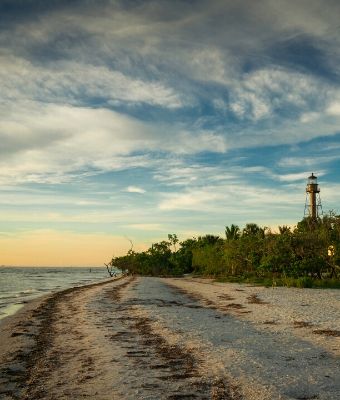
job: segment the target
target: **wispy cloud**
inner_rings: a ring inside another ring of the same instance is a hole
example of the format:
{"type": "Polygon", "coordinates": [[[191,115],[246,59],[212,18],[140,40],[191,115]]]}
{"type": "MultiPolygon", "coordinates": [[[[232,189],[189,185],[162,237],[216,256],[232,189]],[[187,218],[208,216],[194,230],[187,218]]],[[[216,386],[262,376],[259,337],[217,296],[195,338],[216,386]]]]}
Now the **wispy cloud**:
{"type": "Polygon", "coordinates": [[[196,189],[194,188],[180,192],[163,195],[164,199],[160,202],[159,207],[162,210],[174,210],[178,209],[199,210],[203,210],[217,213],[221,213],[224,210],[231,214],[234,211],[238,212],[251,213],[250,206],[257,210],[265,205],[266,207],[271,206],[275,209],[277,207],[290,207],[301,202],[301,194],[295,190],[288,191],[283,188],[279,189],[270,189],[263,187],[249,185],[246,187],[243,185],[231,184],[233,185],[221,185],[207,186],[206,188],[196,189]]]}
{"type": "Polygon", "coordinates": [[[224,140],[221,136],[209,133],[197,133],[180,130],[173,126],[167,125],[155,125],[138,120],[110,110],[101,108],[97,109],[80,107],[53,105],[45,105],[41,103],[30,102],[26,104],[18,104],[17,108],[6,114],[4,110],[0,113],[3,117],[0,126],[0,138],[3,144],[1,149],[2,157],[0,164],[0,180],[5,183],[21,182],[26,181],[51,183],[68,182],[75,172],[78,176],[83,171],[94,174],[106,170],[114,170],[149,165],[153,162],[147,154],[148,151],[164,151],[187,154],[208,151],[222,152],[226,150],[224,140]],[[165,130],[166,138],[159,134],[159,129],[165,130]],[[130,154],[139,151],[145,154],[138,156],[130,154]]]}
{"type": "MultiPolygon", "coordinates": [[[[302,156],[298,157],[286,157],[281,159],[278,164],[283,167],[308,167],[313,168],[317,167],[319,169],[322,165],[336,161],[340,159],[340,155],[336,155],[324,156],[317,155],[313,156],[311,155],[310,157],[306,157],[302,156]]],[[[302,176],[302,173],[299,174],[302,176]]],[[[321,170],[319,173],[320,174],[321,170]]]]}
{"type": "Polygon", "coordinates": [[[340,101],[336,101],[338,102],[334,102],[329,105],[326,111],[328,114],[336,116],[340,116],[340,101]]]}
{"type": "Polygon", "coordinates": [[[127,225],[127,229],[128,228],[145,231],[164,231],[164,228],[159,224],[151,224],[146,223],[142,224],[131,224],[127,225]]]}
{"type": "Polygon", "coordinates": [[[130,193],[134,193],[143,194],[147,191],[143,189],[143,188],[135,186],[130,186],[126,188],[126,191],[130,193]]]}
{"type": "Polygon", "coordinates": [[[11,56],[9,57],[0,57],[0,63],[3,67],[0,71],[0,79],[3,83],[1,97],[7,100],[20,100],[29,98],[33,100],[76,105],[85,105],[94,100],[102,104],[116,106],[123,104],[136,105],[143,103],[172,109],[184,106],[183,101],[173,89],[165,86],[161,81],[145,81],[124,75],[121,71],[110,70],[107,66],[102,66],[81,64],[73,61],[66,61],[58,62],[52,66],[38,66],[20,58],[11,56]]]}
{"type": "Polygon", "coordinates": [[[236,2],[217,0],[182,1],[75,1],[46,2],[13,0],[0,3],[0,190],[0,214],[9,231],[52,226],[56,229],[105,232],[115,230],[115,237],[131,234],[139,240],[155,240],[166,231],[191,232],[220,232],[222,226],[229,221],[240,224],[248,221],[293,224],[302,214],[304,199],[304,180],[313,170],[323,181],[323,200],[332,208],[338,204],[337,192],[328,188],[339,179],[340,103],[340,42],[338,17],[340,5],[332,0],[236,2]]]}
{"type": "MultiPolygon", "coordinates": [[[[310,109],[311,105],[311,97],[317,100],[321,107],[327,100],[331,87],[311,76],[302,73],[281,68],[266,68],[245,74],[242,80],[233,87],[231,94],[231,109],[239,118],[248,118],[256,120],[270,117],[274,114],[278,114],[283,110],[293,108],[297,109],[301,111],[310,109]]],[[[316,102],[314,100],[314,108],[316,102]]]]}

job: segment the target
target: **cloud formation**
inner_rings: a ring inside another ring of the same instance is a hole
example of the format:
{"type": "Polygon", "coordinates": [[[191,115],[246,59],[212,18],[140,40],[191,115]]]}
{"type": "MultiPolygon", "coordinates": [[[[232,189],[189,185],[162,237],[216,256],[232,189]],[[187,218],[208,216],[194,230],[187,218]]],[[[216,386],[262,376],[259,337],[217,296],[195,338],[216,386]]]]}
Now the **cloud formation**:
{"type": "MultiPolygon", "coordinates": [[[[115,235],[136,234],[140,241],[143,228],[151,241],[164,230],[178,229],[184,232],[202,232],[202,227],[217,232],[222,221],[243,224],[248,215],[260,223],[261,219],[273,224],[287,218],[292,223],[302,215],[304,196],[304,178],[313,170],[328,189],[339,180],[340,114],[340,40],[338,18],[340,6],[336,0],[271,1],[267,0],[238,2],[219,0],[147,0],[143,1],[117,0],[77,0],[71,1],[5,0],[0,5],[0,186],[2,193],[1,213],[11,217],[6,220],[8,231],[46,227],[51,223],[70,229],[69,220],[75,230],[106,232],[115,225],[115,235]]],[[[334,208],[339,199],[326,188],[328,208],[334,208]]]]}

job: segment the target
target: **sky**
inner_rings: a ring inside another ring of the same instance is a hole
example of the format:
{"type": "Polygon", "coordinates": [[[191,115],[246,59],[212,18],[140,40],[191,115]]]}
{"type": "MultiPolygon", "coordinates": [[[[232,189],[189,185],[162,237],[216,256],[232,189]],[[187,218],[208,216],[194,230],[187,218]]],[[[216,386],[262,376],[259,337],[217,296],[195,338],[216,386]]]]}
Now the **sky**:
{"type": "Polygon", "coordinates": [[[132,240],[135,250],[141,250],[175,232],[182,239],[209,233],[223,235],[225,226],[233,223],[242,227],[249,221],[275,229],[279,225],[295,225],[304,215],[306,178],[313,172],[318,178],[323,209],[340,212],[340,3],[336,0],[166,0],[0,0],[0,265],[100,265],[127,251],[132,240]]]}

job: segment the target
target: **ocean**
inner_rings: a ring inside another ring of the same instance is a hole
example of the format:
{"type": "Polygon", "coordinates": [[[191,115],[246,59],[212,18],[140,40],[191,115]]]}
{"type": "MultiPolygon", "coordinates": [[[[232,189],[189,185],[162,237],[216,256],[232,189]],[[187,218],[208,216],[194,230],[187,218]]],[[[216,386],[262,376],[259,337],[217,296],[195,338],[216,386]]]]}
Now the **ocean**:
{"type": "Polygon", "coordinates": [[[85,268],[63,267],[54,268],[46,267],[0,267],[0,320],[15,313],[26,303],[30,300],[45,294],[72,287],[101,281],[109,278],[109,275],[105,267],[101,268],[85,268]]]}

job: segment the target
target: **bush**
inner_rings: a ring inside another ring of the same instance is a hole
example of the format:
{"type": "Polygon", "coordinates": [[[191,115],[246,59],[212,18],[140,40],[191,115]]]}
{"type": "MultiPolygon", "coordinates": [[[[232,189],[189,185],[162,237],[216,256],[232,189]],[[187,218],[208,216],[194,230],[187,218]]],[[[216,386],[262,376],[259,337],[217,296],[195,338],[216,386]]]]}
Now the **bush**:
{"type": "Polygon", "coordinates": [[[310,287],[315,286],[322,287],[321,281],[333,279],[335,283],[329,283],[336,287],[340,273],[340,216],[330,215],[311,223],[307,218],[300,222],[294,230],[284,227],[279,228],[280,233],[275,234],[254,224],[247,224],[245,228],[241,231],[236,224],[226,228],[226,240],[211,234],[192,239],[188,239],[181,243],[177,250],[178,239],[175,234],[168,235],[168,241],[163,241],[154,244],[151,248],[144,252],[136,253],[131,250],[126,256],[114,258],[110,264],[123,270],[144,275],[179,275],[192,272],[205,276],[224,277],[228,280],[260,282],[270,285],[281,285],[297,287],[310,287]],[[329,247],[332,246],[333,254],[329,254],[329,247]]]}
{"type": "Polygon", "coordinates": [[[296,287],[301,288],[312,288],[313,286],[313,280],[311,278],[307,277],[301,277],[296,279],[296,287]]]}

